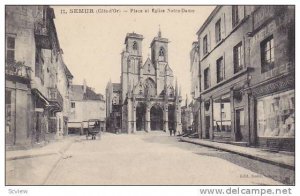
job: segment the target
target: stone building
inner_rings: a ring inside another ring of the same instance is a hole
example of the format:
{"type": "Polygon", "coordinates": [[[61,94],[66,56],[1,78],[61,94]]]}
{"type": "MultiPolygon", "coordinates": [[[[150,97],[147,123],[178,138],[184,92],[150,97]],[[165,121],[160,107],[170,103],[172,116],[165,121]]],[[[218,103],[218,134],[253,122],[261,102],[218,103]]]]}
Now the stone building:
{"type": "Polygon", "coordinates": [[[190,134],[195,132],[197,133],[194,126],[195,126],[193,111],[193,102],[190,102],[188,105],[188,99],[186,99],[186,103],[185,105],[181,107],[181,114],[182,128],[182,132],[185,133],[190,134]]]}
{"type": "Polygon", "coordinates": [[[191,107],[190,107],[193,117],[193,127],[192,125],[193,132],[197,132],[199,131],[200,121],[200,105],[199,98],[201,90],[200,76],[200,72],[199,47],[199,43],[196,41],[192,43],[192,49],[190,52],[190,63],[191,83],[191,94],[192,100],[191,107]]]}
{"type": "Polygon", "coordinates": [[[54,21],[55,16],[52,8],[48,6],[5,6],[6,25],[6,39],[5,90],[5,114],[6,119],[5,123],[6,141],[6,145],[11,146],[24,146],[55,138],[60,138],[66,131],[66,125],[69,101],[68,97],[70,84],[73,77],[67,67],[63,62],[62,53],[57,36],[54,21]]]}
{"type": "Polygon", "coordinates": [[[149,57],[143,62],[142,45],[143,36],[136,33],[129,33],[126,35],[125,42],[126,49],[121,53],[121,91],[120,102],[122,106],[121,110],[122,114],[122,132],[129,133],[133,133],[137,131],[141,131],[162,130],[167,131],[170,129],[175,129],[181,132],[181,98],[177,83],[174,86],[174,77],[173,72],[168,62],[168,39],[162,37],[160,30],[158,36],[153,39],[150,45],[151,51],[151,58],[149,57]]]}
{"type": "Polygon", "coordinates": [[[99,121],[100,129],[101,131],[105,131],[106,106],[104,98],[102,94],[97,94],[92,88],[87,86],[85,80],[83,85],[72,85],[71,88],[72,90],[70,96],[71,103],[71,107],[69,117],[68,127],[69,129],[69,133],[84,134],[84,129],[88,128],[88,121],[92,119],[99,121]]]}
{"type": "Polygon", "coordinates": [[[294,151],[294,126],[295,97],[294,93],[295,77],[294,73],[295,63],[294,46],[295,41],[294,6],[217,6],[197,32],[199,45],[200,73],[200,94],[197,98],[201,107],[199,114],[199,132],[201,137],[217,141],[221,140],[231,143],[258,146],[275,150],[281,150],[294,151]]]}
{"type": "Polygon", "coordinates": [[[107,131],[117,133],[117,132],[121,132],[122,116],[122,104],[120,100],[121,96],[121,84],[119,83],[113,83],[110,81],[109,81],[106,87],[106,123],[107,131]]]}

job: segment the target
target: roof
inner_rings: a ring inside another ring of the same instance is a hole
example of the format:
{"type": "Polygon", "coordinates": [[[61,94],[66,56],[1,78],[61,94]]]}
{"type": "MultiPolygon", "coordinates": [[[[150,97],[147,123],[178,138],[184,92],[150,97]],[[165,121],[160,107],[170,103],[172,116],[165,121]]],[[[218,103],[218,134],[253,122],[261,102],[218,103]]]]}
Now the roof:
{"type": "Polygon", "coordinates": [[[141,40],[143,39],[143,35],[139,34],[132,32],[134,33],[127,33],[126,37],[124,42],[125,42],[126,45],[128,38],[142,39],[141,40]]]}
{"type": "Polygon", "coordinates": [[[102,94],[98,94],[94,92],[91,88],[87,86],[86,88],[86,92],[84,94],[84,85],[72,85],[72,93],[71,100],[77,101],[84,100],[103,100],[103,96],[102,94]]]}
{"type": "Polygon", "coordinates": [[[158,37],[154,37],[150,45],[151,48],[152,46],[155,42],[160,42],[169,43],[168,39],[166,38],[158,37]]]}
{"type": "Polygon", "coordinates": [[[211,13],[200,28],[197,32],[196,34],[199,36],[199,34],[203,32],[203,31],[213,18],[220,9],[222,6],[216,6],[216,7],[211,13]]]}
{"type": "Polygon", "coordinates": [[[64,63],[65,73],[68,78],[73,78],[73,75],[72,74],[66,65],[64,63]]]}
{"type": "Polygon", "coordinates": [[[121,84],[119,83],[112,83],[113,91],[121,91],[121,84]]]}

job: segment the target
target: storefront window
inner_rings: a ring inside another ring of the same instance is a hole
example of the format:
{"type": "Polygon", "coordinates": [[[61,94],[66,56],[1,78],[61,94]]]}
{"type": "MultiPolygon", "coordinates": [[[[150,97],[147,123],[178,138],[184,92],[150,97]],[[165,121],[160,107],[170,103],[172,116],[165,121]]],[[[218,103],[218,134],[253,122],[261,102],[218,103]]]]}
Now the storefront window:
{"type": "Polygon", "coordinates": [[[295,101],[294,90],[289,91],[261,98],[257,100],[257,133],[258,137],[295,137],[295,101]]]}
{"type": "Polygon", "coordinates": [[[223,137],[231,137],[231,111],[230,98],[230,94],[226,94],[216,99],[214,99],[213,104],[213,127],[214,135],[217,136],[219,135],[223,137]]]}

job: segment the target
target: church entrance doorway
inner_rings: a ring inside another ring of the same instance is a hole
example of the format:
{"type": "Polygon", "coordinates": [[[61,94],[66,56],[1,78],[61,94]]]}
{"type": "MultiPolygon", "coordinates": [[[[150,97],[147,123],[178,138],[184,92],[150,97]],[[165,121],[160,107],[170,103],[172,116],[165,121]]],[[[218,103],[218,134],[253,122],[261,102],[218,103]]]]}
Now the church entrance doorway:
{"type": "Polygon", "coordinates": [[[145,127],[146,123],[146,105],[143,103],[138,103],[136,109],[136,130],[139,131],[144,131],[146,126],[145,127]]]}
{"type": "Polygon", "coordinates": [[[151,108],[150,113],[150,118],[151,124],[150,122],[151,130],[163,130],[163,112],[162,108],[158,105],[155,105],[151,108]]]}

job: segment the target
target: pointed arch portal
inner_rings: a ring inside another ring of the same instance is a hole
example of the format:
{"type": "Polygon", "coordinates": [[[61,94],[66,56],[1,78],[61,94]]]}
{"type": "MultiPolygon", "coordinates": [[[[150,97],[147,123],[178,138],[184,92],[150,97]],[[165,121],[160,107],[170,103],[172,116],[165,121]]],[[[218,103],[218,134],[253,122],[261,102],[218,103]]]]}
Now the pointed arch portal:
{"type": "Polygon", "coordinates": [[[138,103],[136,109],[136,130],[139,131],[146,130],[145,125],[146,127],[146,105],[143,103],[138,103]]]}
{"type": "Polygon", "coordinates": [[[150,111],[150,124],[151,130],[163,130],[163,112],[162,108],[158,105],[154,105],[154,107],[153,105],[150,111]]]}

